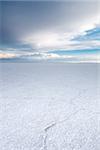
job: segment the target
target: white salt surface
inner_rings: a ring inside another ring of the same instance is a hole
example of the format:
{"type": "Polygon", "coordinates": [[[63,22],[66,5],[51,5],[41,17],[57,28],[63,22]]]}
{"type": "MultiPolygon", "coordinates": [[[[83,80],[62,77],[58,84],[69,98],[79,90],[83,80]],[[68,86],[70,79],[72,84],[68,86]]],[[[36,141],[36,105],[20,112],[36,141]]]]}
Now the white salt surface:
{"type": "Polygon", "coordinates": [[[0,150],[100,150],[100,97],[99,93],[100,87],[99,88],[100,82],[99,78],[100,70],[100,65],[94,64],[54,64],[50,63],[46,64],[32,63],[1,63],[0,66],[0,150]]]}

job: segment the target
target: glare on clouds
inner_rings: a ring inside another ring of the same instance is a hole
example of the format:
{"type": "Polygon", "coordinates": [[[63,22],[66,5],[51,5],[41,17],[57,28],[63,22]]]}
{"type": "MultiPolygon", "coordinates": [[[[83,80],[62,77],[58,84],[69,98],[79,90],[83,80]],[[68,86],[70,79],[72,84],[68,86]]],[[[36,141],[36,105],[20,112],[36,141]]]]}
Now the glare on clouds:
{"type": "Polygon", "coordinates": [[[14,58],[16,57],[16,54],[4,53],[0,53],[0,59],[3,59],[14,58]]]}

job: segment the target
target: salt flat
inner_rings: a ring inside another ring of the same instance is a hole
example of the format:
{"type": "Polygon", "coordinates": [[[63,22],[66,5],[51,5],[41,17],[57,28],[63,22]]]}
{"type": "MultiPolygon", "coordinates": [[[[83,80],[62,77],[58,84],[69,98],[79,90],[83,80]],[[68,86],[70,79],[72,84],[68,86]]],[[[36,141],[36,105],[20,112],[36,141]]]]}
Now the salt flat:
{"type": "Polygon", "coordinates": [[[1,63],[0,66],[0,150],[99,150],[100,148],[100,96],[99,92],[100,88],[99,86],[100,81],[99,77],[100,71],[100,64],[80,64],[52,63],[1,63]]]}

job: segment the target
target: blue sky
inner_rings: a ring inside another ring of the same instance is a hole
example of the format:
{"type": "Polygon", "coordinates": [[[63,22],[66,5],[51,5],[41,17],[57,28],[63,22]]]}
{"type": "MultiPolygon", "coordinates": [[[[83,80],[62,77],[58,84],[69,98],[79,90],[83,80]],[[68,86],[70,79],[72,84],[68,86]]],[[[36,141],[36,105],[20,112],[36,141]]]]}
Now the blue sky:
{"type": "Polygon", "coordinates": [[[95,0],[96,1],[65,1],[67,2],[41,1],[36,2],[34,1],[0,1],[1,12],[0,21],[0,37],[1,35],[0,42],[0,60],[8,60],[9,62],[12,60],[23,60],[30,61],[28,60],[37,61],[45,60],[54,61],[64,61],[92,62],[100,62],[100,6],[100,2],[95,0]]]}
{"type": "Polygon", "coordinates": [[[98,26],[94,28],[89,30],[85,31],[85,35],[80,35],[73,39],[74,40],[80,41],[93,40],[100,41],[100,26],[98,26]]]}

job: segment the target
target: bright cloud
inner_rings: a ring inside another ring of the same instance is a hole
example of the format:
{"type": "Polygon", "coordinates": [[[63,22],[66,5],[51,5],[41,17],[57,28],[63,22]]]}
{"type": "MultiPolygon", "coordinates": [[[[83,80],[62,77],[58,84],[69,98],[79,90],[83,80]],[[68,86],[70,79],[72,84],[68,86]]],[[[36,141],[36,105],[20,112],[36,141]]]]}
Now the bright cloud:
{"type": "Polygon", "coordinates": [[[0,59],[6,59],[15,58],[16,56],[16,54],[4,53],[0,53],[0,59]]]}
{"type": "MultiPolygon", "coordinates": [[[[83,2],[78,1],[55,2],[24,2],[26,1],[21,2],[21,3],[17,1],[15,5],[15,2],[4,2],[0,3],[1,6],[2,4],[2,13],[3,17],[2,24],[2,32],[0,29],[0,33],[2,36],[2,40],[0,41],[1,49],[1,54],[0,58],[4,58],[8,57],[11,58],[16,56],[21,58],[25,57],[26,59],[30,57],[33,59],[64,59],[62,60],[69,59],[74,59],[74,56],[70,55],[69,56],[63,55],[63,56],[56,54],[52,52],[58,50],[60,51],[65,50],[65,51],[74,50],[74,51],[84,49],[99,49],[100,47],[100,11],[99,7],[100,5],[99,1],[87,1],[81,1],[83,2]],[[49,51],[51,51],[51,54],[48,54],[49,51]]],[[[93,59],[92,55],[91,57],[90,55],[91,59],[93,59]]],[[[88,59],[90,58],[85,58],[88,59]]]]}
{"type": "Polygon", "coordinates": [[[94,32],[95,32],[95,31],[97,27],[96,26],[98,25],[91,24],[90,27],[88,23],[87,27],[85,24],[84,28],[80,27],[77,31],[61,33],[46,32],[38,33],[34,35],[34,34],[29,36],[24,39],[23,38],[23,43],[28,44],[29,44],[34,48],[39,51],[41,50],[45,51],[57,49],[66,49],[64,50],[81,49],[91,48],[95,47],[93,48],[100,46],[100,42],[96,39],[96,36],[99,40],[100,36],[100,31],[99,29],[97,33],[95,33],[95,36],[91,35],[90,36],[88,32],[90,31],[90,30],[94,32]]]}

